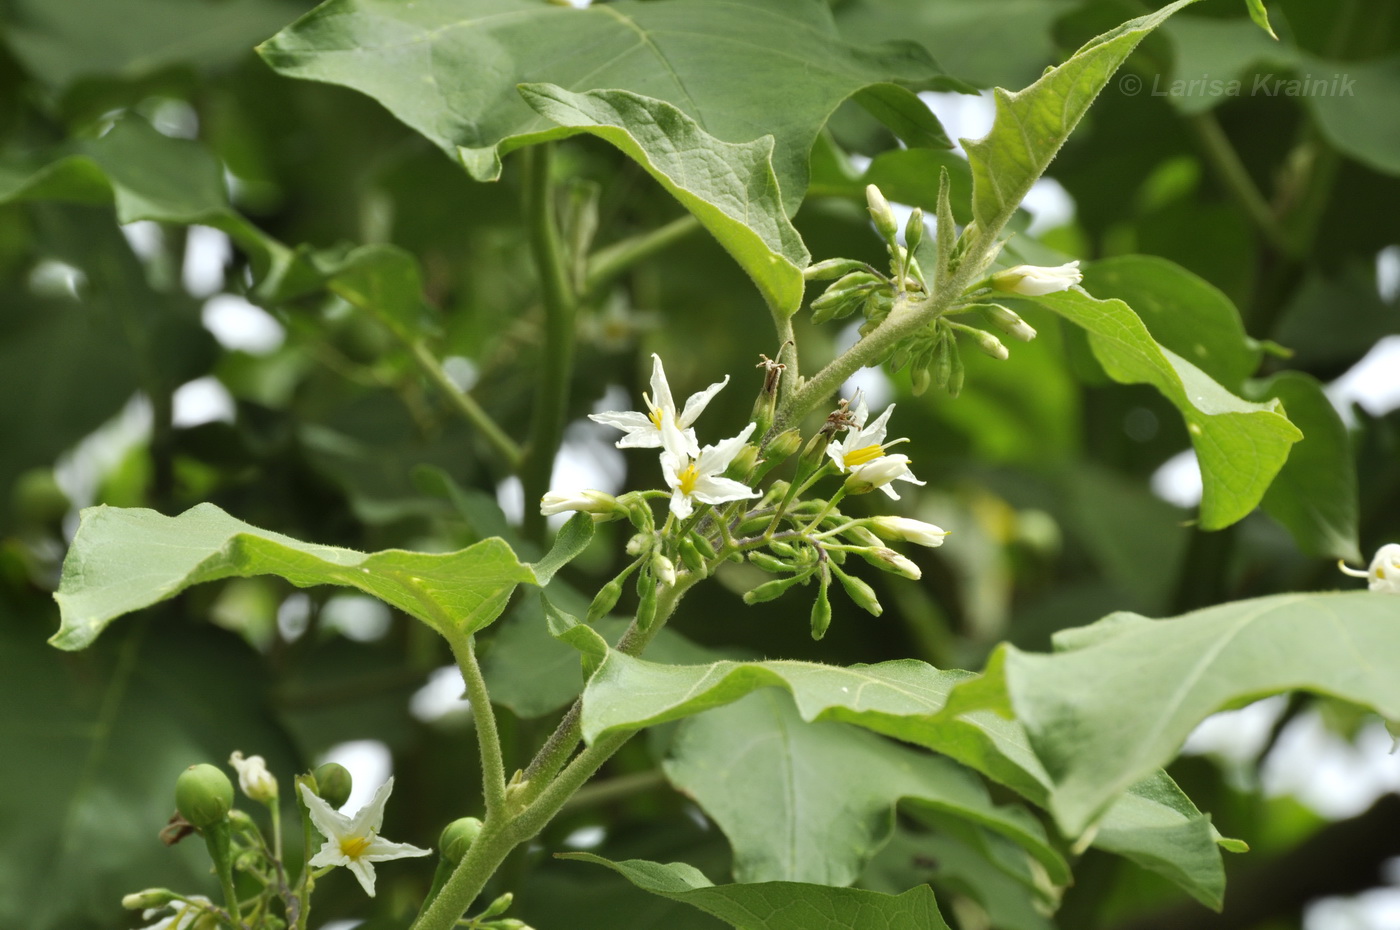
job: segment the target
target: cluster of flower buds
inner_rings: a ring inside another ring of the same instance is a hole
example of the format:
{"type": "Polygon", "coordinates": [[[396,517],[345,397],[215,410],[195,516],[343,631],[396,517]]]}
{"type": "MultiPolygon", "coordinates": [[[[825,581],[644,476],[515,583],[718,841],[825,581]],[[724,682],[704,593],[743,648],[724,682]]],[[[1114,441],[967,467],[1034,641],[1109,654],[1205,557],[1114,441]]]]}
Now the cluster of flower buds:
{"type": "MultiPolygon", "coordinates": [[[[1020,265],[997,272],[965,289],[937,319],[905,338],[884,357],[897,370],[909,366],[915,395],[933,385],[957,397],[964,383],[964,368],[959,346],[960,340],[969,342],[983,353],[1000,361],[1009,358],[1009,350],[1000,338],[987,330],[950,319],[956,315],[974,314],[1008,337],[1028,343],[1037,332],[1014,311],[987,298],[999,295],[1034,298],[1070,289],[1082,280],[1077,261],[1054,267],[1020,265]]],[[[859,310],[865,318],[859,330],[864,337],[883,324],[899,300],[922,301],[929,298],[929,284],[915,254],[922,242],[925,230],[922,210],[915,207],[904,227],[904,243],[897,241],[899,227],[890,204],[874,184],[866,188],[868,208],[875,229],[884,241],[890,258],[889,276],[859,260],[836,258],[810,265],[805,272],[806,280],[834,282],[810,304],[814,323],[843,318],[859,310]]],[[[946,181],[940,186],[939,223],[934,284],[942,284],[957,266],[964,243],[953,224],[946,181]]]]}
{"type": "MultiPolygon", "coordinates": [[[[625,547],[632,563],[600,589],[589,609],[586,622],[593,623],[616,606],[628,578],[636,572],[637,626],[645,631],[655,619],[658,592],[705,577],[726,560],[745,561],[779,577],[746,593],[749,604],[774,599],[795,585],[820,582],[812,617],[813,636],[822,636],[832,615],[827,591],[834,578],[857,604],[877,616],[882,611],[873,588],[841,567],[851,553],[882,570],[917,580],[919,566],[887,545],[889,539],[936,547],[946,534],[935,525],[900,517],[848,518],[836,506],[842,498],[878,490],[898,501],[897,483],[924,484],[913,473],[908,455],[890,450],[908,440],[886,438],[893,405],[872,419],[863,399],[842,403],[802,451],[792,481],[771,481],[766,492],[754,489],[770,470],[802,447],[801,434],[791,429],[751,444],[758,424],[752,421],[734,437],[701,448],[692,424],[728,378],[691,397],[678,411],[660,359],[654,355],[650,394],[644,395],[647,411],[612,411],[593,415],[594,420],[624,431],[618,447],[657,448],[666,491],[632,492],[616,498],[596,491],[546,494],[540,504],[545,514],[574,510],[610,520],[625,515],[638,530],[625,547]],[[824,478],[843,479],[828,499],[803,499],[824,478]],[[645,499],[668,497],[667,520],[659,530],[645,499]]],[[[762,395],[755,407],[758,417],[772,409],[762,395]]],[[[779,367],[768,361],[765,393],[779,367]]]]}

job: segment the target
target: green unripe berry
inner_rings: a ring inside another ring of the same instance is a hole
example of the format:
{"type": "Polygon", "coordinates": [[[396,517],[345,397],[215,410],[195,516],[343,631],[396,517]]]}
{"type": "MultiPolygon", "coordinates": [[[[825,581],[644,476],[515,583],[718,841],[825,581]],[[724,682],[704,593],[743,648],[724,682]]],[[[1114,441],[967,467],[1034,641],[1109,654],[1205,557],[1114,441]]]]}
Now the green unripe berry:
{"type": "Polygon", "coordinates": [[[453,821],[444,828],[440,836],[439,847],[442,857],[447,861],[455,865],[463,859],[483,828],[483,822],[475,817],[464,817],[453,821]]]}
{"type": "Polygon", "coordinates": [[[231,781],[220,769],[210,764],[204,763],[189,767],[178,777],[175,792],[177,808],[184,819],[197,828],[203,830],[222,822],[226,819],[233,804],[234,793],[231,781]]]}
{"type": "Polygon", "coordinates": [[[312,774],[316,784],[316,793],[332,807],[337,809],[345,804],[352,792],[353,782],[350,772],[341,764],[329,762],[317,767],[312,774]]]}

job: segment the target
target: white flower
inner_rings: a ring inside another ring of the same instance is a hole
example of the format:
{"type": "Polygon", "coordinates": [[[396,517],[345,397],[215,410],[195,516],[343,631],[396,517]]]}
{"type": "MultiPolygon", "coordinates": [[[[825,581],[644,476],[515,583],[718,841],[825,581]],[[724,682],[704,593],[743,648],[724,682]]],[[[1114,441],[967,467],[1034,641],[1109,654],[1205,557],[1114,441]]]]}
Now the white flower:
{"type": "Polygon", "coordinates": [[[259,755],[254,755],[245,759],[241,751],[234,751],[228,763],[237,771],[241,789],[249,799],[265,803],[278,797],[278,785],[276,780],[267,769],[264,758],[259,755]]]}
{"type": "Polygon", "coordinates": [[[327,840],[309,863],[310,867],[345,866],[351,870],[369,896],[375,895],[375,873],[371,863],[405,857],[429,856],[430,851],[407,844],[388,842],[376,834],[382,825],[384,806],[392,790],[393,782],[392,776],[376,792],[372,800],[352,817],[336,811],[324,800],[301,784],[300,791],[313,823],[327,840]]]}
{"type": "Polygon", "coordinates": [[[708,504],[718,504],[736,500],[760,497],[759,493],[738,481],[722,477],[723,473],[741,450],[756,427],[752,422],[739,435],[705,447],[694,455],[688,453],[681,444],[679,429],[669,420],[664,420],[663,431],[667,436],[661,455],[661,463],[664,476],[673,493],[669,508],[677,518],[684,519],[693,512],[695,501],[708,504]]]}
{"type": "Polygon", "coordinates": [[[915,478],[909,468],[910,458],[901,454],[890,455],[884,450],[906,439],[884,442],[888,420],[894,408],[891,404],[876,420],[867,425],[868,410],[862,398],[853,414],[852,425],[841,440],[835,440],[827,445],[827,453],[843,473],[849,472],[856,483],[870,485],[863,490],[881,489],[894,500],[900,497],[890,484],[895,479],[922,485],[926,483],[915,478]]]}
{"type": "Polygon", "coordinates": [[[565,512],[575,511],[596,514],[609,514],[619,510],[616,500],[613,496],[597,490],[583,490],[569,493],[547,492],[541,499],[541,514],[546,516],[565,512]]]}
{"type": "Polygon", "coordinates": [[[688,398],[683,409],[678,415],[659,355],[653,354],[653,369],[651,377],[651,396],[642,394],[648,409],[647,413],[632,411],[609,411],[589,415],[596,422],[623,430],[627,434],[615,444],[619,448],[659,448],[663,446],[663,422],[674,422],[683,439],[684,449],[692,456],[699,455],[698,441],[691,427],[710,401],[728,383],[729,377],[688,398]]]}
{"type": "Polygon", "coordinates": [[[217,926],[217,922],[209,911],[205,910],[201,905],[212,907],[212,902],[206,897],[191,894],[187,901],[176,901],[163,907],[147,909],[143,913],[143,919],[150,920],[158,914],[173,908],[172,914],[148,926],[142,930],[201,930],[206,926],[210,928],[217,926]]]}
{"type": "Polygon", "coordinates": [[[676,568],[672,560],[660,552],[655,550],[652,557],[652,571],[659,582],[663,585],[669,587],[675,585],[677,578],[676,568]]]}
{"type": "Polygon", "coordinates": [[[1020,265],[1007,269],[991,277],[990,284],[994,289],[1029,297],[1041,296],[1066,290],[1082,281],[1082,275],[1078,269],[1079,260],[1053,267],[1020,265]]]}
{"type": "Polygon", "coordinates": [[[1340,570],[1351,576],[1368,578],[1368,590],[1384,593],[1400,594],[1400,544],[1391,543],[1380,546],[1371,562],[1368,570],[1364,572],[1349,568],[1343,563],[1339,563],[1340,570]]]}
{"type": "Polygon", "coordinates": [[[872,519],[872,524],[877,532],[891,539],[903,540],[927,547],[937,547],[942,545],[948,532],[935,525],[908,518],[893,516],[881,516],[872,519]]]}

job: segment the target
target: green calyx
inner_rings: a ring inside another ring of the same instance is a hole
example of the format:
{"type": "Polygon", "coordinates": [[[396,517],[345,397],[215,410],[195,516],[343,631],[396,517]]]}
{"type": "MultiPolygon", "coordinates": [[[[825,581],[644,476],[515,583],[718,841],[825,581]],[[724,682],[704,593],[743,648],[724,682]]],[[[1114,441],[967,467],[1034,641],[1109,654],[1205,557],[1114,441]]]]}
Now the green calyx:
{"type": "Polygon", "coordinates": [[[183,818],[201,831],[225,821],[233,805],[234,790],[230,780],[220,769],[210,764],[204,763],[190,766],[178,777],[175,791],[177,808],[183,818]]]}

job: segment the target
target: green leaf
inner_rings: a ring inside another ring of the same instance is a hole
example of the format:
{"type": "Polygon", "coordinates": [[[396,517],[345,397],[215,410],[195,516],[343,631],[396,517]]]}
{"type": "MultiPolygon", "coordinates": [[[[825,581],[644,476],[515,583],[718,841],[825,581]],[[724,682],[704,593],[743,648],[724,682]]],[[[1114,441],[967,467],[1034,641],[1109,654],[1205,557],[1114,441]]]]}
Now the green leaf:
{"type": "Polygon", "coordinates": [[[1206,715],[1275,693],[1301,689],[1333,696],[1373,709],[1389,719],[1400,719],[1400,679],[1392,672],[1400,663],[1400,597],[1370,592],[1278,595],[1229,603],[1158,622],[1129,612],[1113,614],[1095,624],[1058,635],[1054,654],[1031,654],[1003,645],[967,701],[952,697],[959,710],[1013,710],[1053,782],[1047,805],[1066,834],[1079,835],[1116,797],[1174,756],[1188,734],[1206,715]]]}
{"type": "Polygon", "coordinates": [[[79,529],[66,557],[56,598],[62,611],[61,628],[49,641],[65,651],[86,648],[114,618],[171,597],[194,584],[230,577],[275,574],[300,587],[334,583],[358,588],[422,620],[449,639],[470,635],[491,623],[500,614],[516,584],[536,582],[533,572],[500,539],[488,539],[455,553],[433,554],[391,550],[368,554],[347,549],[303,543],[286,536],[252,527],[210,504],[201,504],[172,519],[151,510],[98,507],[84,509],[79,529]]]}
{"type": "MultiPolygon", "coordinates": [[[[842,721],[942,753],[1009,787],[1040,806],[1047,805],[1053,785],[1019,723],[1006,717],[1010,712],[996,661],[983,678],[961,671],[942,671],[912,659],[846,668],[783,660],[760,662],[719,661],[708,665],[678,666],[649,662],[611,651],[585,688],[582,728],[589,742],[608,732],[646,727],[723,706],[763,687],[776,686],[789,690],[803,721],[842,721]],[[950,694],[966,705],[945,707],[950,694]]],[[[1191,825],[1202,815],[1182,796],[1174,816],[1159,809],[1156,821],[1147,822],[1124,801],[1111,807],[1099,825],[1114,850],[1144,847],[1152,852],[1134,857],[1136,861],[1175,880],[1180,876],[1208,875],[1221,869],[1215,843],[1191,825]],[[1128,833],[1148,827],[1172,838],[1171,847],[1147,839],[1134,847],[1128,833]],[[1175,833],[1166,827],[1175,818],[1175,833]]],[[[1147,774],[1143,794],[1161,796],[1160,771],[1147,774]]],[[[1186,888],[1199,896],[1197,887],[1186,888]]]]}
{"type": "Polygon", "coordinates": [[[550,582],[558,570],[582,553],[592,541],[596,526],[590,514],[584,513],[576,513],[559,529],[552,547],[545,557],[530,565],[538,584],[542,587],[550,582]]]}
{"type": "Polygon", "coordinates": [[[949,149],[953,147],[937,118],[917,94],[898,84],[882,83],[872,85],[856,93],[852,99],[887,127],[910,149],[926,148],[949,149]]]}
{"type": "Polygon", "coordinates": [[[708,134],[680,109],[668,103],[622,91],[595,91],[580,96],[548,84],[527,84],[518,88],[525,101],[540,114],[563,126],[591,133],[610,142],[639,163],[694,215],[747,272],[771,306],[789,316],[801,303],[804,285],[802,271],[811,258],[784,211],[779,185],[772,168],[773,140],[771,135],[740,144],[726,143],[708,134]]]}
{"type": "Polygon", "coordinates": [[[118,222],[124,224],[140,220],[207,225],[224,231],[252,256],[262,288],[290,276],[299,277],[308,274],[291,251],[259,230],[231,208],[225,195],[222,168],[212,154],[197,142],[166,137],[137,116],[119,118],[101,138],[77,140],[37,165],[0,164],[0,202],[52,200],[84,204],[114,204],[118,222]]]}
{"type": "Polygon", "coordinates": [[[727,706],[688,719],[676,734],[665,769],[673,784],[696,801],[723,830],[735,850],[734,875],[740,882],[797,881],[843,886],[854,881],[868,860],[892,836],[894,804],[902,798],[974,822],[1012,838],[1038,859],[1056,883],[1069,881],[1068,867],[1047,840],[1040,824],[1023,809],[993,805],[982,782],[969,770],[945,758],[921,753],[847,724],[803,721],[785,694],[767,688],[727,706]]]}
{"type": "Polygon", "coordinates": [[[4,39],[28,72],[59,92],[81,78],[108,76],[139,78],[174,65],[188,64],[207,70],[226,66],[249,53],[255,43],[287,22],[295,7],[272,0],[105,0],[96,4],[47,0],[16,0],[7,7],[4,39]]]}
{"type": "Polygon", "coordinates": [[[549,83],[573,92],[620,90],[672,103],[712,136],[730,143],[747,143],[766,133],[774,137],[773,163],[787,214],[795,213],[806,191],[809,154],[818,132],[840,103],[871,84],[890,82],[955,90],[966,86],[945,76],[923,48],[908,41],[858,49],[838,37],[826,6],[804,0],[669,0],[665,3],[624,0],[579,9],[527,0],[422,0],[410,6],[361,0],[329,0],[262,45],[259,51],[274,69],[286,75],[348,86],[375,98],[405,123],[460,160],[478,181],[498,178],[501,157],[516,148],[568,134],[537,116],[514,91],[518,84],[549,83]]]}
{"type": "Polygon", "coordinates": [[[1231,394],[1193,364],[1155,342],[1133,310],[1119,299],[1099,300],[1077,288],[1036,298],[1036,302],[1054,311],[1087,331],[1093,352],[1110,377],[1123,384],[1148,383],[1160,391],[1182,414],[1200,462],[1204,486],[1200,520],[1204,529],[1220,529],[1245,517],[1260,501],[1302,433],[1284,416],[1277,400],[1255,405],[1231,394]]]}
{"type": "Polygon", "coordinates": [[[1262,0],[1245,0],[1250,18],[1256,25],[1277,42],[1278,38],[1270,23],[1268,13],[1262,0]]]}
{"type": "Polygon", "coordinates": [[[1101,299],[1118,299],[1130,306],[1146,326],[1156,342],[1189,361],[1227,389],[1238,393],[1246,379],[1256,372],[1263,352],[1247,335],[1234,303],[1212,284],[1169,260],[1150,256],[1132,255],[1092,262],[1084,270],[1084,290],[1101,299]]]}
{"type": "Polygon", "coordinates": [[[1317,380],[1302,372],[1285,372],[1250,386],[1251,397],[1279,399],[1286,407],[1291,421],[1301,428],[1305,437],[1295,447],[1262,501],[1263,510],[1287,528],[1302,551],[1310,555],[1358,562],[1362,560],[1359,544],[1359,500],[1355,462],[1348,430],[1317,380]]]}
{"type": "Polygon", "coordinates": [[[639,860],[613,862],[588,853],[567,853],[558,858],[595,863],[612,869],[643,890],[688,904],[721,919],[739,930],[894,930],[898,928],[919,928],[923,930],[947,930],[932,891],[924,884],[895,897],[865,890],[788,882],[713,885],[700,871],[684,863],[664,864],[639,860]]]}
{"type": "Polygon", "coordinates": [[[349,303],[375,316],[400,338],[411,345],[437,330],[436,322],[429,314],[423,298],[422,275],[418,260],[413,255],[393,245],[374,244],[356,248],[343,258],[319,268],[325,278],[328,289],[349,303]]]}
{"type": "MultiPolygon", "coordinates": [[[[1361,62],[1334,62],[1304,56],[1299,65],[1311,68],[1300,76],[1295,70],[1294,79],[1310,79],[1312,74],[1326,75],[1326,81],[1319,77],[1311,92],[1300,92],[1305,104],[1312,113],[1324,136],[1346,154],[1378,171],[1392,175],[1400,175],[1400,128],[1392,117],[1400,103],[1400,56],[1392,55],[1385,58],[1361,62]]],[[[1280,92],[1288,94],[1288,86],[1285,82],[1280,92]]]]}
{"type": "Polygon", "coordinates": [[[1176,11],[1196,0],[1178,0],[1156,12],[1134,19],[1091,40],[1066,61],[1020,92],[995,89],[996,115],[992,130],[980,140],[964,142],[974,179],[973,214],[983,236],[993,236],[1005,225],[1105,85],[1143,38],[1176,11]]]}

